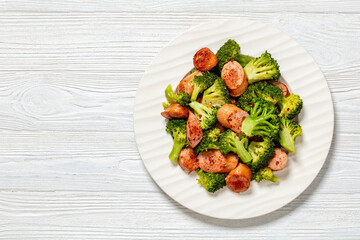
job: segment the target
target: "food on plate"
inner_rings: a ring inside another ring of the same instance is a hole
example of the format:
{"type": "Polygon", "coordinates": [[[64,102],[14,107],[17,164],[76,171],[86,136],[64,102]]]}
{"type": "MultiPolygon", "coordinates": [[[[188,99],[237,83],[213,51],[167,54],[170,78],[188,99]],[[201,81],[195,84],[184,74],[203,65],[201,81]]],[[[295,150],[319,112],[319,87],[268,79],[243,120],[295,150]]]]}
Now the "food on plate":
{"type": "Polygon", "coordinates": [[[202,93],[211,86],[218,77],[216,75],[209,72],[203,72],[202,75],[196,76],[195,75],[191,82],[193,87],[193,91],[191,97],[191,101],[196,101],[197,98],[198,100],[198,96],[201,92],[202,93]]]}
{"type": "Polygon", "coordinates": [[[294,121],[291,120],[286,118],[280,118],[280,122],[279,141],[280,145],[286,150],[291,153],[295,153],[295,140],[297,137],[302,135],[302,129],[300,125],[294,121]]]}
{"type": "Polygon", "coordinates": [[[267,167],[260,170],[253,175],[253,179],[258,182],[262,181],[266,181],[277,182],[278,180],[278,178],[274,176],[271,168],[267,167]]]}
{"type": "Polygon", "coordinates": [[[204,151],[200,153],[197,157],[199,164],[199,166],[203,171],[217,173],[225,173],[230,171],[236,167],[238,163],[238,158],[235,154],[231,153],[227,154],[228,155],[223,155],[220,150],[207,150],[209,151],[204,151]]]}
{"type": "Polygon", "coordinates": [[[225,104],[218,110],[217,115],[217,119],[220,124],[226,128],[229,128],[237,133],[241,133],[241,127],[244,120],[246,118],[250,115],[245,111],[237,107],[236,105],[232,104],[225,104]]]}
{"type": "Polygon", "coordinates": [[[215,67],[216,66],[218,62],[218,58],[217,57],[209,48],[205,47],[206,48],[202,48],[198,51],[196,53],[193,58],[193,63],[196,69],[197,69],[204,72],[204,71],[208,71],[215,67]]]}
{"type": "Polygon", "coordinates": [[[197,70],[190,74],[185,76],[180,82],[177,87],[175,92],[178,94],[178,93],[183,92],[188,94],[192,97],[193,89],[192,81],[195,76],[199,76],[202,75],[202,72],[197,70]]]}
{"type": "Polygon", "coordinates": [[[220,77],[217,77],[212,86],[205,90],[203,94],[200,98],[201,98],[201,103],[209,107],[220,107],[223,105],[231,102],[230,97],[229,91],[224,82],[220,77]]]}
{"type": "Polygon", "coordinates": [[[280,72],[278,64],[276,60],[272,58],[271,54],[267,52],[265,52],[259,57],[253,59],[244,67],[244,71],[248,80],[249,85],[250,84],[261,81],[265,80],[272,81],[276,81],[278,80],[280,76],[280,72]]]}
{"type": "Polygon", "coordinates": [[[196,102],[192,102],[188,105],[192,108],[196,115],[199,119],[201,123],[200,124],[203,130],[206,130],[211,128],[215,126],[217,121],[216,116],[216,114],[218,110],[218,108],[214,108],[208,107],[201,103],[194,101],[196,102]]]}
{"type": "Polygon", "coordinates": [[[280,112],[279,116],[281,117],[285,117],[289,119],[293,119],[294,118],[301,112],[303,104],[302,100],[299,95],[294,94],[292,93],[287,97],[278,102],[278,104],[280,108],[280,112]]]}
{"type": "Polygon", "coordinates": [[[286,85],[285,84],[278,81],[274,81],[276,82],[270,82],[270,84],[275,86],[281,89],[283,93],[284,98],[285,97],[287,97],[291,94],[290,93],[286,85]]]}
{"type": "Polygon", "coordinates": [[[227,131],[222,134],[219,141],[220,145],[220,149],[223,154],[227,154],[230,152],[236,153],[244,163],[248,164],[251,163],[252,158],[251,154],[247,151],[248,142],[248,138],[243,134],[242,135],[238,135],[234,132],[232,130],[228,129],[227,131]]]}
{"type": "Polygon", "coordinates": [[[258,57],[254,58],[241,54],[239,45],[236,41],[229,39],[215,54],[207,47],[202,48],[196,52],[193,58],[194,69],[179,82],[174,93],[170,84],[165,90],[166,101],[163,105],[165,110],[160,114],[167,119],[166,131],[171,134],[174,141],[169,157],[172,162],[177,163],[187,174],[195,171],[198,176],[198,183],[212,194],[225,186],[237,194],[248,190],[253,179],[260,184],[264,181],[275,182],[280,180],[274,175],[286,167],[289,161],[288,154],[295,153],[295,139],[302,135],[302,130],[296,118],[302,110],[303,102],[299,95],[291,93],[285,83],[279,81],[280,75],[280,68],[276,60],[267,51],[258,57]]]}
{"type": "Polygon", "coordinates": [[[237,167],[231,171],[225,179],[227,185],[229,189],[236,193],[238,193],[245,192],[250,186],[251,179],[252,175],[252,172],[248,166],[242,163],[239,163],[237,167]]]}
{"type": "Polygon", "coordinates": [[[209,192],[213,193],[220,189],[226,185],[225,178],[225,174],[221,173],[204,172],[203,170],[197,170],[197,173],[199,177],[199,179],[197,179],[198,183],[199,184],[200,184],[209,192]]]}
{"type": "Polygon", "coordinates": [[[203,136],[203,132],[201,127],[199,119],[190,111],[189,116],[187,121],[186,130],[187,137],[189,144],[189,145],[191,148],[195,148],[200,142],[201,141],[203,136]]]}
{"type": "Polygon", "coordinates": [[[186,171],[189,173],[191,173],[193,171],[198,169],[199,168],[199,164],[196,156],[192,148],[183,148],[180,153],[178,161],[179,166],[185,171],[186,171]]]}
{"type": "Polygon", "coordinates": [[[189,109],[177,103],[174,103],[167,107],[161,114],[164,118],[170,119],[181,118],[187,118],[189,114],[189,109]]]}
{"type": "Polygon", "coordinates": [[[177,94],[176,95],[172,89],[171,85],[168,85],[166,89],[165,90],[165,96],[167,100],[168,101],[163,103],[163,107],[166,109],[168,107],[172,104],[177,103],[183,106],[187,107],[190,102],[191,102],[189,94],[181,91],[177,94]]]}
{"type": "Polygon", "coordinates": [[[279,171],[285,168],[288,162],[288,156],[286,152],[283,149],[279,148],[275,148],[275,152],[273,157],[270,160],[268,164],[268,168],[269,168],[274,171],[279,171]]]}
{"type": "Polygon", "coordinates": [[[202,138],[200,142],[194,149],[195,154],[197,155],[201,152],[210,150],[215,149],[219,149],[220,145],[219,144],[219,139],[221,135],[221,130],[217,127],[214,128],[206,131],[205,131],[202,138]]]}
{"type": "Polygon", "coordinates": [[[241,95],[246,89],[248,85],[248,82],[243,70],[242,66],[236,61],[232,60],[227,63],[224,66],[221,72],[221,77],[224,81],[229,90],[232,97],[237,97],[241,95]]]}
{"type": "Polygon", "coordinates": [[[178,160],[182,148],[189,145],[187,140],[186,131],[186,120],[180,119],[173,119],[175,120],[170,120],[166,125],[166,131],[171,134],[174,140],[172,150],[169,155],[169,159],[173,162],[176,163],[178,160]]]}
{"type": "Polygon", "coordinates": [[[278,134],[279,129],[279,125],[277,119],[278,111],[276,106],[265,100],[261,98],[257,97],[252,100],[250,113],[248,117],[243,120],[241,128],[241,131],[250,137],[255,136],[267,137],[272,138],[276,138],[278,134]]]}

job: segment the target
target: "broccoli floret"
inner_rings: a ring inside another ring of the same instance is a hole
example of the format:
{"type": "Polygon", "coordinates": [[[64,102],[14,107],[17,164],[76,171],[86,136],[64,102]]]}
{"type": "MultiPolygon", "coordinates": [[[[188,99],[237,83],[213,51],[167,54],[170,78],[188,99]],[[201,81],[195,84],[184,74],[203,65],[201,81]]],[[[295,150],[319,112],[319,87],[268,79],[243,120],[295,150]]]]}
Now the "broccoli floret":
{"type": "Polygon", "coordinates": [[[240,47],[238,43],[235,41],[230,39],[217,51],[216,55],[218,59],[218,72],[221,73],[223,66],[228,62],[233,59],[234,59],[239,56],[240,47]]]}
{"type": "Polygon", "coordinates": [[[191,101],[196,101],[199,94],[203,92],[211,86],[218,77],[218,76],[212,73],[208,72],[203,72],[202,75],[198,76],[194,76],[193,81],[192,79],[193,88],[193,92],[191,97],[191,101]]]}
{"type": "Polygon", "coordinates": [[[209,192],[213,193],[218,190],[225,186],[226,184],[225,178],[225,174],[221,173],[217,173],[205,172],[202,170],[198,170],[196,171],[199,177],[199,179],[197,179],[198,183],[199,184],[200,184],[209,192]]]}
{"type": "Polygon", "coordinates": [[[219,149],[219,140],[221,133],[219,128],[213,128],[215,129],[208,130],[204,132],[201,142],[194,148],[194,152],[197,156],[200,152],[206,151],[212,149],[219,149]]]}
{"type": "Polygon", "coordinates": [[[251,164],[252,157],[248,151],[247,150],[248,141],[247,137],[243,134],[239,136],[234,132],[232,130],[228,129],[228,130],[224,132],[221,136],[219,141],[220,145],[220,150],[224,155],[230,153],[228,152],[233,152],[235,153],[239,156],[243,163],[247,164],[251,164]]]}
{"type": "Polygon", "coordinates": [[[267,167],[266,167],[262,169],[261,169],[255,173],[254,172],[253,179],[258,182],[259,182],[263,180],[266,181],[268,180],[272,182],[277,182],[278,180],[278,178],[277,177],[273,175],[273,173],[271,169],[267,167]]]}
{"type": "Polygon", "coordinates": [[[256,142],[254,141],[250,143],[248,147],[248,151],[252,157],[253,160],[249,166],[252,171],[255,172],[267,166],[270,160],[274,155],[275,154],[275,150],[273,144],[271,140],[267,138],[263,138],[263,142],[256,142]]]}
{"type": "Polygon", "coordinates": [[[211,108],[204,105],[198,102],[194,101],[189,104],[190,107],[192,108],[199,119],[200,120],[200,124],[203,130],[206,130],[211,128],[215,126],[217,121],[216,112],[217,114],[218,108],[211,108]]]}
{"type": "Polygon", "coordinates": [[[188,106],[191,101],[190,98],[189,94],[182,92],[180,92],[177,96],[172,89],[171,85],[168,85],[166,89],[165,90],[165,95],[168,102],[163,103],[163,106],[165,109],[172,104],[176,103],[180,104],[184,106],[188,106]]]}
{"type": "Polygon", "coordinates": [[[204,91],[202,103],[207,106],[210,107],[220,107],[225,104],[230,103],[231,103],[229,91],[224,81],[219,77],[215,80],[215,81],[213,85],[204,91]]]}
{"type": "Polygon", "coordinates": [[[285,117],[289,119],[292,119],[296,117],[301,111],[303,106],[303,102],[301,98],[297,95],[293,94],[290,94],[288,97],[284,98],[280,101],[279,100],[278,104],[280,107],[280,112],[279,116],[281,117],[285,117]]]}
{"type": "Polygon", "coordinates": [[[279,141],[280,145],[285,148],[288,152],[293,153],[295,152],[295,140],[297,136],[301,136],[302,134],[302,130],[301,126],[297,123],[289,119],[285,118],[281,117],[283,118],[280,118],[280,122],[279,141]]]}
{"type": "Polygon", "coordinates": [[[260,98],[254,98],[251,105],[250,116],[243,121],[241,129],[247,136],[251,137],[256,135],[263,137],[276,138],[278,134],[279,129],[279,125],[271,119],[276,119],[278,112],[276,107],[272,104],[260,98]]]}
{"type": "Polygon", "coordinates": [[[280,72],[279,67],[276,60],[272,58],[270,54],[266,52],[259,57],[252,60],[244,67],[244,71],[248,79],[248,83],[251,84],[259,81],[266,80],[271,80],[276,81],[278,80],[280,76],[280,72]]]}
{"type": "Polygon", "coordinates": [[[257,95],[267,101],[275,105],[277,103],[283,99],[284,97],[282,91],[279,87],[268,84],[264,84],[263,82],[257,82],[259,83],[254,83],[258,86],[256,90],[257,95]]]}
{"type": "Polygon", "coordinates": [[[171,153],[169,154],[169,158],[172,162],[176,163],[178,159],[180,153],[183,147],[187,146],[188,144],[186,132],[186,120],[182,119],[175,119],[169,121],[166,126],[166,131],[170,133],[173,137],[174,141],[173,147],[171,153]]]}
{"type": "Polygon", "coordinates": [[[246,55],[238,54],[233,58],[233,59],[238,62],[239,62],[242,67],[245,67],[252,59],[252,58],[246,55]]]}
{"type": "Polygon", "coordinates": [[[253,98],[257,97],[257,89],[256,91],[257,85],[255,84],[251,84],[253,85],[249,85],[247,89],[245,91],[238,99],[236,103],[238,107],[245,111],[250,112],[253,98]]]}

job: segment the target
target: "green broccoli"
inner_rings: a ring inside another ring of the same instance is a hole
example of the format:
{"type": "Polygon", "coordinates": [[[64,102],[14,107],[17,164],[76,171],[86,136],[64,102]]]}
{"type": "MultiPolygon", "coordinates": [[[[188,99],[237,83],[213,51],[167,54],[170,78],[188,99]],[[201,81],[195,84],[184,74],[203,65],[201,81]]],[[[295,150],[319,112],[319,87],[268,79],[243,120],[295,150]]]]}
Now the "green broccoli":
{"type": "Polygon", "coordinates": [[[213,193],[220,189],[226,185],[225,176],[225,174],[221,173],[217,173],[205,172],[202,170],[198,170],[196,171],[199,177],[199,179],[197,179],[198,183],[199,184],[200,184],[209,192],[213,193]]]}
{"type": "Polygon", "coordinates": [[[260,98],[254,98],[251,105],[250,116],[243,121],[241,129],[247,136],[251,137],[256,135],[263,137],[276,138],[278,134],[279,129],[279,125],[271,119],[276,119],[278,112],[276,107],[272,104],[260,98]]]}
{"type": "Polygon", "coordinates": [[[191,101],[196,101],[199,94],[203,92],[211,86],[218,77],[218,76],[212,73],[208,72],[203,72],[202,75],[198,76],[194,76],[193,81],[192,79],[193,88],[193,92],[191,97],[191,101]]]}
{"type": "Polygon", "coordinates": [[[228,129],[228,130],[224,132],[221,136],[219,141],[220,145],[220,150],[224,155],[230,153],[228,152],[233,152],[237,154],[239,156],[243,163],[247,164],[251,164],[252,157],[248,151],[247,150],[248,140],[246,136],[242,134],[239,136],[234,132],[232,130],[228,129]]]}
{"type": "Polygon", "coordinates": [[[245,67],[252,59],[252,58],[246,55],[238,54],[233,58],[233,59],[238,62],[239,62],[242,67],[245,67]]]}
{"type": "Polygon", "coordinates": [[[280,107],[280,112],[279,116],[281,117],[285,117],[289,119],[292,119],[296,117],[301,111],[303,106],[303,102],[301,98],[297,95],[293,94],[290,94],[288,97],[284,98],[280,101],[279,100],[278,104],[280,107]]]}
{"type": "Polygon", "coordinates": [[[206,130],[211,128],[215,126],[217,122],[217,119],[216,114],[218,110],[218,108],[211,108],[204,105],[198,102],[194,101],[189,104],[190,107],[192,108],[199,119],[200,120],[200,124],[203,130],[206,130]]]}
{"type": "Polygon", "coordinates": [[[248,151],[252,157],[252,161],[250,165],[248,165],[253,172],[255,172],[267,166],[270,160],[274,155],[275,154],[275,150],[273,144],[271,140],[267,138],[263,138],[263,142],[256,142],[254,141],[250,143],[248,147],[248,151]]]}
{"type": "Polygon", "coordinates": [[[248,84],[252,84],[259,81],[266,80],[271,80],[276,81],[278,80],[280,76],[280,72],[279,67],[276,60],[272,58],[270,54],[266,52],[259,57],[252,60],[244,67],[244,71],[248,79],[248,84]]]}
{"type": "Polygon", "coordinates": [[[258,182],[259,182],[263,180],[266,181],[268,180],[272,182],[277,182],[278,180],[278,178],[277,177],[273,175],[273,173],[271,169],[267,167],[266,167],[262,169],[261,169],[255,173],[254,172],[253,179],[258,182]]]}
{"type": "Polygon", "coordinates": [[[263,82],[257,82],[259,83],[254,83],[258,86],[256,90],[257,95],[267,101],[275,105],[277,103],[283,99],[284,97],[282,91],[279,87],[268,84],[264,84],[263,82]]]}
{"type": "Polygon", "coordinates": [[[257,84],[251,84],[253,85],[249,85],[245,91],[238,99],[236,103],[238,107],[245,111],[250,112],[253,98],[257,97],[257,84]]]}
{"type": "Polygon", "coordinates": [[[237,58],[235,57],[239,57],[240,46],[239,45],[236,41],[230,39],[217,51],[216,55],[218,59],[218,63],[217,68],[219,73],[221,73],[222,69],[225,64],[231,60],[237,58]]]}
{"type": "Polygon", "coordinates": [[[204,91],[202,103],[207,106],[210,107],[220,107],[225,104],[231,103],[229,91],[224,81],[219,77],[215,80],[215,81],[213,85],[204,91]]]}
{"type": "Polygon", "coordinates": [[[288,152],[293,153],[295,152],[295,140],[297,136],[301,136],[302,134],[302,130],[301,126],[297,123],[289,119],[281,117],[280,119],[280,123],[279,140],[280,145],[285,148],[288,152]]]}
{"type": "Polygon", "coordinates": [[[172,162],[176,163],[178,160],[179,155],[183,147],[187,146],[188,144],[186,132],[186,123],[187,121],[183,119],[173,119],[175,120],[170,120],[166,125],[166,131],[170,133],[173,137],[174,141],[173,147],[171,153],[169,154],[169,158],[172,162]]]}
{"type": "Polygon", "coordinates": [[[189,94],[182,92],[180,92],[177,96],[172,89],[171,85],[168,85],[166,89],[165,90],[165,95],[168,102],[167,103],[163,103],[163,107],[166,109],[169,105],[176,103],[180,104],[184,106],[189,106],[187,105],[191,102],[189,94]]]}
{"type": "Polygon", "coordinates": [[[204,133],[201,141],[194,149],[195,154],[197,155],[201,152],[206,151],[212,149],[219,149],[219,144],[218,140],[219,140],[221,134],[220,129],[216,127],[216,128],[209,130],[205,131],[204,133]]]}

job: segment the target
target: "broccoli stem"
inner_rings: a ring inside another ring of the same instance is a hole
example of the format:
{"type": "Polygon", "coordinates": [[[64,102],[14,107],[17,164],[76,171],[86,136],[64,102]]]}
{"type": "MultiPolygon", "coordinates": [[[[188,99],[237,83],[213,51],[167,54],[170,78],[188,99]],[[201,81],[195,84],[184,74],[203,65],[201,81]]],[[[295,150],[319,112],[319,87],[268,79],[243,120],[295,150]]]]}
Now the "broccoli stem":
{"type": "Polygon", "coordinates": [[[179,142],[178,142],[174,140],[174,142],[172,150],[169,155],[169,159],[174,163],[177,163],[180,153],[184,145],[183,143],[179,142]]]}
{"type": "Polygon", "coordinates": [[[196,101],[199,94],[201,90],[201,88],[196,86],[195,84],[191,98],[191,101],[196,101]]]}
{"type": "Polygon", "coordinates": [[[243,162],[244,164],[248,164],[251,163],[252,157],[250,153],[246,150],[246,147],[248,143],[248,139],[247,138],[243,138],[237,145],[237,153],[240,158],[243,162]]]}
{"type": "Polygon", "coordinates": [[[278,178],[274,176],[273,177],[269,179],[269,181],[274,182],[274,183],[278,181],[278,178]]]}

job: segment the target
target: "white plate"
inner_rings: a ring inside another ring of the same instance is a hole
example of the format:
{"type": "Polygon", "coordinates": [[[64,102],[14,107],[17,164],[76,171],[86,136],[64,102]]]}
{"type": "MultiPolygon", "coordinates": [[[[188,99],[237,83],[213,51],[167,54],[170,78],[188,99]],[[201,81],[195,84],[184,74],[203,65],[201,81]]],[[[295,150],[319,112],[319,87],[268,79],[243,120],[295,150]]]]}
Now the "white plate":
{"type": "Polygon", "coordinates": [[[333,104],[326,80],[312,57],[293,39],[279,30],[260,23],[244,20],[226,20],[207,23],[194,27],[180,35],[161,50],[147,70],[142,79],[137,93],[134,117],[134,128],[138,148],[146,168],[154,180],[165,193],[184,206],[199,213],[213,217],[227,219],[243,219],[262,215],[278,209],[291,201],[303,192],[314,179],[320,170],[325,160],[329,150],[333,133],[334,121],[333,104]],[[241,53],[253,56],[258,56],[266,50],[278,61],[283,79],[294,93],[299,94],[303,100],[303,109],[298,118],[303,130],[303,135],[296,140],[296,154],[289,154],[289,163],[285,169],[275,173],[279,179],[278,183],[265,182],[257,183],[253,181],[249,190],[241,194],[234,193],[225,187],[214,194],[209,193],[196,182],[196,172],[188,175],[183,172],[180,167],[173,165],[168,158],[173,142],[171,136],[165,132],[165,121],[159,113],[163,110],[162,103],[165,99],[164,90],[168,84],[172,84],[174,89],[182,78],[193,66],[192,60],[194,53],[202,47],[208,47],[215,53],[224,42],[231,38],[237,41],[241,48],[241,53]]]}

